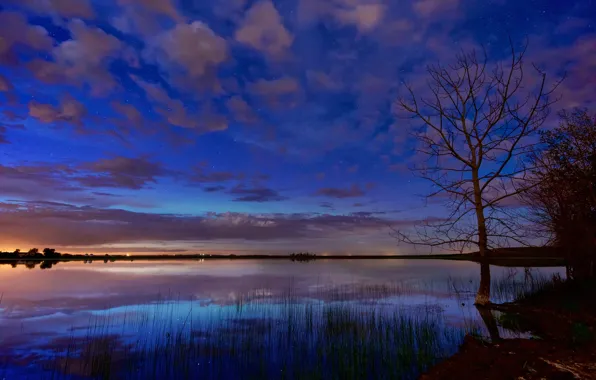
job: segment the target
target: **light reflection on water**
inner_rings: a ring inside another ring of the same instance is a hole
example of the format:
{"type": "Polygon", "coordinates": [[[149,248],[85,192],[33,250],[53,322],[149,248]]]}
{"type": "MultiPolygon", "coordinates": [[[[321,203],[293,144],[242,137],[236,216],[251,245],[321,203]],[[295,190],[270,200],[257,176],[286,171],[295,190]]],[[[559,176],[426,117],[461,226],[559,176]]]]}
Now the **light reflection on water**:
{"type": "MultiPolygon", "coordinates": [[[[403,325],[404,320],[397,321],[396,315],[430,324],[440,336],[431,349],[453,353],[465,331],[476,330],[485,333],[477,311],[472,304],[479,279],[479,265],[470,262],[385,260],[321,261],[309,263],[293,263],[289,261],[233,261],[174,262],[59,263],[50,269],[0,266],[0,292],[3,296],[0,306],[0,374],[8,378],[19,378],[27,375],[31,378],[101,378],[106,372],[84,361],[98,362],[89,352],[111,352],[110,362],[119,371],[125,362],[137,361],[136,367],[126,373],[126,377],[145,378],[149,372],[160,378],[181,378],[170,367],[184,368],[187,376],[202,375],[207,378],[235,377],[251,373],[257,376],[270,376],[270,371],[284,371],[296,361],[311,363],[321,374],[342,359],[326,354],[329,360],[320,362],[315,358],[318,346],[324,345],[326,350],[349,350],[360,353],[344,335],[353,333],[373,350],[386,350],[375,335],[403,325]],[[156,347],[164,352],[172,352],[174,347],[195,350],[180,343],[211,341],[216,336],[218,354],[212,346],[193,353],[197,365],[212,366],[208,369],[186,368],[189,354],[153,361],[151,371],[146,373],[140,351],[146,354],[156,347]],[[248,348],[267,360],[266,369],[253,367],[246,362],[255,358],[235,350],[248,348]],[[283,340],[301,338],[305,341],[287,343],[283,340]],[[336,341],[344,344],[339,348],[328,344],[336,341]],[[330,331],[339,335],[324,337],[330,331]],[[214,358],[221,361],[216,369],[214,358]]],[[[505,279],[522,283],[529,280],[523,268],[506,268],[492,267],[492,277],[495,282],[505,279]]],[[[420,349],[416,357],[407,356],[396,342],[407,338],[395,336],[387,339],[406,362],[416,362],[425,351],[420,349]]],[[[565,274],[562,268],[532,269],[532,277],[565,274]]],[[[510,301],[513,295],[493,285],[494,297],[498,302],[510,301]]],[[[400,374],[406,378],[416,376],[417,367],[400,374]]],[[[365,365],[372,371],[383,366],[373,362],[365,365]]],[[[415,346],[421,342],[412,338],[415,346]]]]}

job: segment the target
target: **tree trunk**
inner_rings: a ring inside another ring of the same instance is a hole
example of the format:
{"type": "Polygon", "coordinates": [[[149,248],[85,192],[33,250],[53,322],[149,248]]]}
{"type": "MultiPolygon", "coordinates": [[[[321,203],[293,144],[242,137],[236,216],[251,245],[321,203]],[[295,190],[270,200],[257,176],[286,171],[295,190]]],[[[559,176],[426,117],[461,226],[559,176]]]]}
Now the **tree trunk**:
{"type": "Polygon", "coordinates": [[[490,303],[490,291],[491,285],[490,266],[488,262],[488,239],[481,191],[479,178],[477,170],[473,170],[472,175],[474,194],[474,205],[477,218],[478,236],[478,245],[481,262],[481,277],[480,284],[477,295],[476,294],[475,304],[480,305],[486,305],[490,303]]]}
{"type": "Polygon", "coordinates": [[[481,275],[480,284],[475,300],[475,305],[486,305],[490,304],[490,293],[491,283],[490,264],[486,258],[481,258],[480,269],[481,275]]]}
{"type": "Polygon", "coordinates": [[[496,342],[501,340],[500,334],[498,329],[498,325],[495,317],[491,309],[483,306],[477,305],[476,307],[489,333],[490,338],[492,342],[496,342]]]}
{"type": "Polygon", "coordinates": [[[482,198],[482,194],[478,172],[475,168],[472,172],[472,176],[474,195],[474,203],[475,211],[477,219],[478,237],[478,243],[479,253],[482,258],[488,257],[488,240],[487,231],[482,198]]]}

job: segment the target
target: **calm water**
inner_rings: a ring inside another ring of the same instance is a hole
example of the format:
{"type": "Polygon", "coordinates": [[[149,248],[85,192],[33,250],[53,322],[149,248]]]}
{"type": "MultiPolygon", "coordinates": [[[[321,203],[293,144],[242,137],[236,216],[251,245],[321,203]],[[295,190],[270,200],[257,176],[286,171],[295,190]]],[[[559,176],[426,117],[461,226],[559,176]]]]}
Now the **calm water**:
{"type": "MultiPolygon", "coordinates": [[[[455,351],[466,331],[485,332],[480,317],[472,304],[479,279],[479,265],[467,262],[386,260],[324,261],[297,263],[286,261],[235,261],[172,262],[60,263],[50,268],[0,265],[0,378],[13,379],[61,378],[68,379],[91,378],[313,378],[342,369],[346,377],[361,378],[358,368],[379,372],[369,378],[413,377],[436,358],[427,357],[435,351],[447,356],[455,351]],[[394,368],[385,373],[384,355],[399,356],[404,370],[394,368]],[[399,337],[391,331],[401,330],[399,337]]],[[[532,269],[492,267],[493,298],[499,302],[511,300],[515,293],[537,279],[565,273],[561,268],[532,269]]]]}

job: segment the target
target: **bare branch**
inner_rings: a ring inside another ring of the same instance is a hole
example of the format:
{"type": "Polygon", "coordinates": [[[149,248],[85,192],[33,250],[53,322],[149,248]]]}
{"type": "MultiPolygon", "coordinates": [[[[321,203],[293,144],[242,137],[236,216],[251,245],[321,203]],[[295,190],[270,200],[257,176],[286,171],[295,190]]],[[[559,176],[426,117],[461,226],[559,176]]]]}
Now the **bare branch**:
{"type": "Polygon", "coordinates": [[[519,184],[527,179],[533,167],[523,164],[535,148],[537,134],[556,99],[550,99],[560,80],[550,89],[547,85],[547,75],[534,66],[535,71],[526,74],[524,59],[528,43],[518,50],[510,39],[510,56],[508,60],[496,63],[491,71],[486,51],[479,60],[477,52],[457,54],[454,64],[444,66],[439,64],[428,67],[428,96],[417,96],[411,86],[407,86],[408,100],[400,99],[399,104],[413,119],[421,122],[423,127],[416,132],[419,145],[417,153],[427,157],[426,164],[415,169],[417,174],[431,183],[434,189],[428,197],[443,197],[444,203],[450,211],[449,220],[439,223],[430,223],[415,229],[416,238],[402,232],[393,232],[399,240],[416,245],[462,247],[478,246],[482,255],[494,244],[523,243],[524,239],[519,230],[506,223],[508,199],[518,198],[533,187],[531,183],[519,184]],[[526,88],[528,74],[538,73],[540,79],[534,88],[526,88]]]}

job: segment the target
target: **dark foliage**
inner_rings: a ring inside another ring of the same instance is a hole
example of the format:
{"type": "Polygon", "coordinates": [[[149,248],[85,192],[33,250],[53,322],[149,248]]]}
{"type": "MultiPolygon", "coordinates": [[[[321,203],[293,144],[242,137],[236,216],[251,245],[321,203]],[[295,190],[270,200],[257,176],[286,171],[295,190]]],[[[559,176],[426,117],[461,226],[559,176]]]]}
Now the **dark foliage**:
{"type": "Polygon", "coordinates": [[[571,112],[561,112],[561,126],[541,134],[542,149],[531,158],[534,185],[532,189],[525,194],[525,201],[531,208],[534,221],[549,242],[562,249],[571,265],[570,275],[576,277],[595,276],[594,264],[596,257],[596,121],[586,110],[575,110],[571,112]]]}

